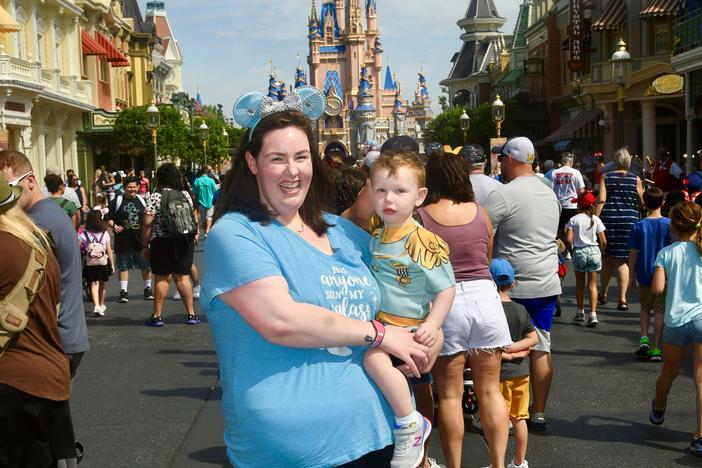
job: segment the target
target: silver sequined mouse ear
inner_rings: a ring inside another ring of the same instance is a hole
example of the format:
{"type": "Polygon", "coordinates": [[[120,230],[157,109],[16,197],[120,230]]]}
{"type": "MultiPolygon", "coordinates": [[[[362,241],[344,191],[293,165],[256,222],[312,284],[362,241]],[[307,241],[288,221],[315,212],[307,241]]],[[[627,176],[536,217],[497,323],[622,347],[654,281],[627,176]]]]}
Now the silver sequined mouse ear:
{"type": "Polygon", "coordinates": [[[254,128],[261,118],[260,111],[260,107],[263,94],[258,92],[252,92],[243,95],[237,99],[233,107],[233,116],[235,121],[244,128],[254,128]]]}
{"type": "Polygon", "coordinates": [[[299,96],[302,103],[302,109],[304,114],[312,120],[316,120],[321,117],[325,110],[326,100],[323,93],[316,88],[309,86],[304,86],[294,90],[299,96]]]}

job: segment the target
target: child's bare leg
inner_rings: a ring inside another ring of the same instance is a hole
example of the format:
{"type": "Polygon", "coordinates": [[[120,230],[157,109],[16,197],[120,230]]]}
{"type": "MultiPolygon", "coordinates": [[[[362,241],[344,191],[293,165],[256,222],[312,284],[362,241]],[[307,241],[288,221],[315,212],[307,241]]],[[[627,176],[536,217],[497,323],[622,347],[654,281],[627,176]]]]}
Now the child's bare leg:
{"type": "Polygon", "coordinates": [[[656,389],[655,393],[656,405],[656,410],[661,411],[665,409],[667,401],[667,396],[678,373],[682,364],[685,352],[685,348],[668,344],[663,344],[663,352],[666,358],[663,362],[663,366],[656,382],[656,389]]]}
{"type": "Polygon", "coordinates": [[[575,272],[576,280],[576,298],[577,306],[578,310],[584,310],[584,298],[585,276],[585,272],[575,272]]]}
{"type": "Polygon", "coordinates": [[[99,287],[99,281],[92,281],[94,282],[90,282],[90,286],[91,298],[93,302],[95,307],[99,307],[101,303],[100,304],[99,287]]]}
{"type": "Polygon", "coordinates": [[[528,430],[526,420],[520,418],[519,420],[511,418],[514,431],[514,440],[515,448],[514,465],[520,465],[524,463],[526,456],[528,441],[528,430]]]}
{"type": "Polygon", "coordinates": [[[370,349],[365,352],[364,359],[364,367],[366,371],[379,388],[393,410],[396,417],[401,418],[406,417],[414,412],[409,386],[406,378],[402,372],[393,366],[389,355],[378,349],[370,349]]]}
{"type": "Polygon", "coordinates": [[[702,437],[702,344],[696,342],[693,346],[693,376],[696,389],[697,417],[695,437],[702,437]]]}
{"type": "Polygon", "coordinates": [[[587,272],[588,278],[588,285],[590,304],[590,310],[592,314],[596,313],[598,291],[597,290],[597,272],[587,272]]]}
{"type": "MultiPolygon", "coordinates": [[[[648,332],[650,323],[650,312],[647,307],[642,306],[640,312],[640,337],[648,336],[648,332]]],[[[656,318],[656,322],[654,323],[654,327],[658,327],[658,318],[656,318]]],[[[658,341],[654,340],[656,343],[656,347],[658,347],[658,341]]],[[[661,325],[661,337],[662,335],[662,323],[661,325]]]]}
{"type": "Polygon", "coordinates": [[[105,292],[106,294],[105,286],[105,282],[103,281],[99,281],[99,297],[100,305],[104,307],[105,301],[105,292]]]}

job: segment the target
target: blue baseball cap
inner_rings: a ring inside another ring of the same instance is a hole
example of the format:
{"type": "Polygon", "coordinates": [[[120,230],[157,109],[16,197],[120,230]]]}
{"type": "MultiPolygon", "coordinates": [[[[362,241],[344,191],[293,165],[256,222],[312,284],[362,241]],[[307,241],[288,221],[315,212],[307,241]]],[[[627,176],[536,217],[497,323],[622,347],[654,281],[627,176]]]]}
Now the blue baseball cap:
{"type": "Polygon", "coordinates": [[[490,271],[494,281],[498,286],[506,286],[511,285],[514,281],[514,270],[511,264],[507,260],[503,259],[492,259],[490,266],[490,271]]]}

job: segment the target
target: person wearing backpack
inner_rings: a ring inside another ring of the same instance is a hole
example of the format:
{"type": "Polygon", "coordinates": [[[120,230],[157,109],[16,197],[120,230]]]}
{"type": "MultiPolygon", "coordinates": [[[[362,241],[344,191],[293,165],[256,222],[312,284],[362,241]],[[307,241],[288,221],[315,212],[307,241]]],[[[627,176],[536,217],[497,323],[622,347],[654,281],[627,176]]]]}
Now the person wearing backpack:
{"type": "Polygon", "coordinates": [[[61,297],[61,274],[58,261],[49,245],[49,236],[25,214],[22,208],[21,194],[27,195],[21,186],[9,184],[4,172],[0,170],[0,244],[4,248],[0,266],[0,331],[12,333],[8,342],[6,333],[0,335],[0,446],[0,466],[23,467],[50,466],[75,466],[76,455],[74,431],[69,404],[70,380],[69,360],[64,351],[59,330],[57,312],[61,297]]]}
{"type": "Polygon", "coordinates": [[[120,294],[118,303],[128,303],[128,291],[129,269],[140,269],[144,283],[144,300],[153,300],[151,271],[149,263],[142,254],[143,247],[141,237],[141,227],[146,207],[146,201],[138,192],[138,179],[134,177],[129,177],[124,180],[125,194],[117,196],[109,206],[109,211],[106,218],[114,233],[114,247],[116,259],[116,267],[119,273],[120,294]]]}
{"type": "Polygon", "coordinates": [[[154,288],[154,308],[151,317],[145,321],[145,325],[159,327],[164,325],[162,314],[164,301],[172,278],[183,301],[186,313],[186,322],[191,325],[199,324],[200,320],[194,311],[192,286],[189,277],[193,263],[194,246],[198,230],[192,198],[184,189],[181,175],[175,164],[167,163],[157,169],[156,178],[157,189],[153,192],[147,204],[142,224],[142,243],[144,247],[144,256],[149,259],[152,273],[155,277],[154,288]]]}
{"type": "Polygon", "coordinates": [[[105,282],[109,280],[110,274],[114,273],[114,262],[109,233],[107,229],[107,223],[103,220],[101,212],[97,210],[92,210],[87,217],[84,230],[79,235],[80,246],[83,257],[83,277],[89,285],[94,307],[93,314],[97,317],[105,316],[105,282]]]}

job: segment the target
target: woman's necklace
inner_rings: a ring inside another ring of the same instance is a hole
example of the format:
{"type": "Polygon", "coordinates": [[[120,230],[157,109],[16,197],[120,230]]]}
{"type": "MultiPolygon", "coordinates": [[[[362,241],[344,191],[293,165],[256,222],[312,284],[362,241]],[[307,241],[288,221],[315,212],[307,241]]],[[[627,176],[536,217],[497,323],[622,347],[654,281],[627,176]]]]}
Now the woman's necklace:
{"type": "Polygon", "coordinates": [[[304,223],[302,219],[300,221],[300,226],[299,230],[297,229],[294,230],[298,233],[303,233],[304,231],[304,223]]]}

